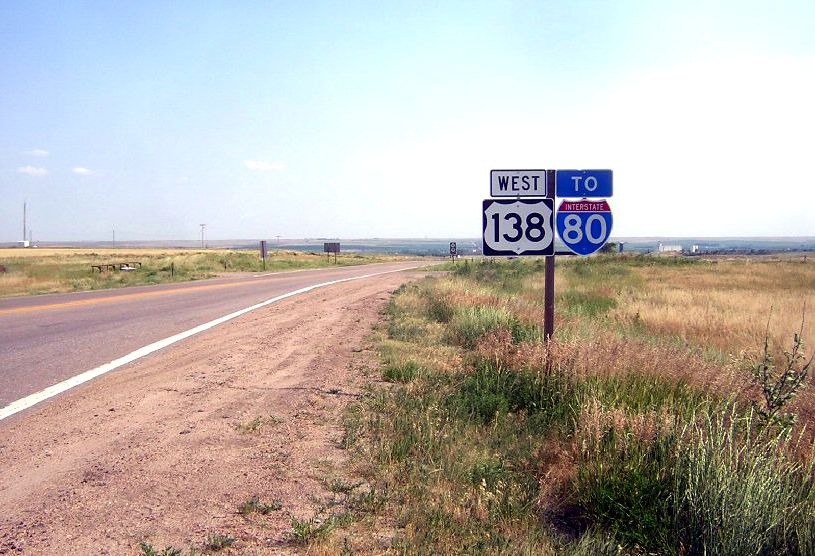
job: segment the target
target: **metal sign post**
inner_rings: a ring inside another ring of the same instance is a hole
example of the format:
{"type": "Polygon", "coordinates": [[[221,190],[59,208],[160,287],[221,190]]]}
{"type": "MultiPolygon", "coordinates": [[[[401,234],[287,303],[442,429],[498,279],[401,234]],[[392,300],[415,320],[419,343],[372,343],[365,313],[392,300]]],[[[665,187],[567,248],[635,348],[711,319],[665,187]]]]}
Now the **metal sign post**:
{"type": "MultiPolygon", "coordinates": [[[[544,291],[544,341],[548,344],[554,332],[554,290],[555,268],[555,253],[546,257],[545,262],[544,291]]],[[[547,179],[549,183],[555,183],[556,170],[547,170],[547,179]]],[[[555,198],[555,193],[552,188],[547,188],[547,198],[551,200],[554,206],[555,198]]]]}
{"type": "Polygon", "coordinates": [[[261,240],[260,243],[260,252],[261,258],[263,262],[263,268],[264,272],[266,270],[267,248],[267,244],[266,240],[261,240]]]}

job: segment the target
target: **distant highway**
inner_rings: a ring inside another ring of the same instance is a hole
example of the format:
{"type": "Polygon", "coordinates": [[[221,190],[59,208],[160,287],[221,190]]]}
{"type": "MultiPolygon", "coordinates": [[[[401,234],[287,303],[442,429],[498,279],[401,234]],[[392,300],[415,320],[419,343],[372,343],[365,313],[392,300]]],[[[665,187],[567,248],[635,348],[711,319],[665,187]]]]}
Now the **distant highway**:
{"type": "Polygon", "coordinates": [[[201,281],[90,292],[9,298],[0,302],[0,409],[17,400],[90,369],[100,366],[142,347],[244,308],[293,291],[320,283],[412,268],[426,264],[422,262],[399,262],[301,271],[235,276],[201,281]]]}

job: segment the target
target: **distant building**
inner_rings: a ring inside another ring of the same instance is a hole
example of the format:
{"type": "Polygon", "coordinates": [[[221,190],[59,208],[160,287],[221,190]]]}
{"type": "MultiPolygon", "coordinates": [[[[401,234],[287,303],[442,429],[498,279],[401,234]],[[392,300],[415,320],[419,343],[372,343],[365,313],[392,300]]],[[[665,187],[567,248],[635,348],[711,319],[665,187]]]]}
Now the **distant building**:
{"type": "Polygon", "coordinates": [[[27,240],[21,240],[23,241],[18,241],[17,243],[19,247],[27,248],[30,247],[30,242],[27,240]]]}
{"type": "Polygon", "coordinates": [[[680,245],[664,244],[660,242],[658,245],[658,252],[663,253],[667,253],[676,252],[678,253],[682,251],[682,246],[680,245]]]}
{"type": "Polygon", "coordinates": [[[693,254],[699,253],[700,251],[700,246],[698,245],[692,245],[690,251],[693,254]]]}

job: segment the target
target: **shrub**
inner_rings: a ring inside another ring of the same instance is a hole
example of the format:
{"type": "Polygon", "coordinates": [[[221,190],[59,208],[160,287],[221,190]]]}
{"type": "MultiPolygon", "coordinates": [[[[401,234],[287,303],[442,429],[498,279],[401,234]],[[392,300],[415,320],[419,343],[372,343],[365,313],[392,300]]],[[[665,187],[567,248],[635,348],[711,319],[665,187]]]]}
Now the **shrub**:
{"type": "Polygon", "coordinates": [[[783,351],[784,361],[781,372],[776,368],[776,364],[769,350],[769,334],[765,332],[765,337],[762,356],[760,360],[749,365],[754,383],[761,387],[763,398],[763,404],[754,403],[754,407],[764,425],[776,425],[785,430],[790,430],[796,419],[796,415],[792,413],[786,413],[782,411],[789,401],[796,395],[807,376],[815,356],[810,357],[809,361],[805,361],[803,342],[801,335],[804,326],[802,322],[801,331],[793,336],[792,348],[788,351],[783,351]]]}

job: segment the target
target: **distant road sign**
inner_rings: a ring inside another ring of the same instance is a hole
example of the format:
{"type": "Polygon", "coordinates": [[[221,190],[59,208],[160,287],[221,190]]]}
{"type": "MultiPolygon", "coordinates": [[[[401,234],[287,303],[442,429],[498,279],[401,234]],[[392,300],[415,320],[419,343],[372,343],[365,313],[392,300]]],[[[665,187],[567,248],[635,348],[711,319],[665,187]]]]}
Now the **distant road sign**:
{"type": "Polygon", "coordinates": [[[579,255],[588,255],[597,251],[608,241],[612,226],[612,216],[610,208],[606,200],[597,200],[569,201],[563,200],[559,206],[556,217],[558,234],[566,246],[573,252],[579,255]]]}
{"type": "Polygon", "coordinates": [[[490,196],[495,197],[546,197],[547,191],[546,170],[491,170],[490,175],[490,196]]]}
{"type": "Polygon", "coordinates": [[[554,200],[549,198],[530,200],[504,200],[488,199],[483,201],[483,254],[487,256],[545,255],[554,255],[554,232],[553,228],[554,200]]]}
{"type": "Polygon", "coordinates": [[[452,257],[456,256],[457,252],[457,246],[456,242],[450,242],[449,248],[449,252],[452,257]]]}
{"type": "Polygon", "coordinates": [[[557,170],[556,175],[556,193],[557,197],[577,198],[600,198],[611,197],[613,194],[613,175],[612,170],[557,170]]]}
{"type": "Polygon", "coordinates": [[[329,253],[339,253],[340,251],[340,243],[338,242],[325,242],[324,245],[324,252],[329,253]]]}

